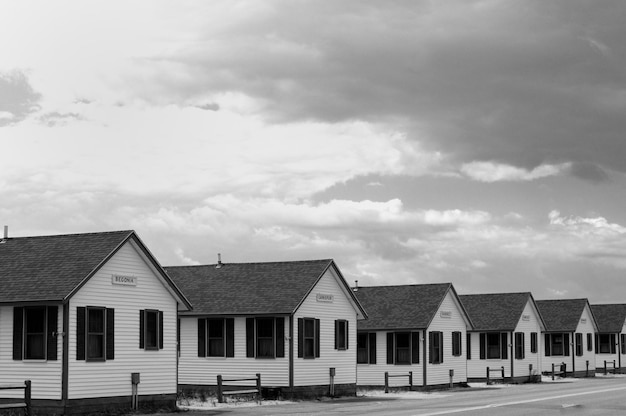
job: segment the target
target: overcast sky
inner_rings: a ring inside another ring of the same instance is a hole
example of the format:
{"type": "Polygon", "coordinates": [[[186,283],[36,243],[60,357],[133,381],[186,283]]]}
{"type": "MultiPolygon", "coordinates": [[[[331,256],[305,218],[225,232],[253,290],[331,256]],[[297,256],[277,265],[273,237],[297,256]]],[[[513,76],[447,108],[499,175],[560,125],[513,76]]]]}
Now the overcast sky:
{"type": "Polygon", "coordinates": [[[592,303],[626,302],[626,3],[621,0],[401,1],[260,1],[38,1],[1,1],[0,24],[0,220],[14,236],[134,229],[163,266],[215,263],[220,252],[225,263],[334,258],[349,284],[371,285],[452,282],[460,294],[530,290],[537,299],[588,297],[592,303]]]}

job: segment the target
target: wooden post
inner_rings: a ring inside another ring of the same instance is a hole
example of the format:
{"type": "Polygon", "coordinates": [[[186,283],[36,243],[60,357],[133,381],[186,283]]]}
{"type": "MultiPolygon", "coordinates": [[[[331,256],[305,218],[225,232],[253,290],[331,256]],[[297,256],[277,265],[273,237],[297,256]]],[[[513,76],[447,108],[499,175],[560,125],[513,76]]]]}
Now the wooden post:
{"type": "Polygon", "coordinates": [[[256,383],[256,387],[258,392],[257,395],[257,399],[260,405],[262,396],[261,391],[261,375],[260,373],[256,373],[256,379],[257,377],[256,383]]]}
{"type": "Polygon", "coordinates": [[[490,369],[488,366],[486,369],[486,375],[487,385],[491,384],[490,383],[490,369]]]}
{"type": "Polygon", "coordinates": [[[589,377],[589,360],[586,360],[586,377],[589,377]]]}
{"type": "Polygon", "coordinates": [[[567,365],[564,361],[561,365],[561,369],[562,373],[561,377],[564,378],[566,378],[566,371],[567,365]]]}
{"type": "Polygon", "coordinates": [[[409,371],[409,382],[410,390],[414,389],[413,388],[413,375],[412,371],[409,371]]]}
{"type": "Polygon", "coordinates": [[[555,378],[555,374],[554,363],[552,363],[552,379],[554,382],[555,378]]]}
{"type": "Polygon", "coordinates": [[[31,416],[32,412],[31,401],[31,389],[32,383],[31,385],[31,380],[25,380],[25,394],[24,392],[26,408],[25,409],[25,415],[27,416],[31,416]]]}
{"type": "Polygon", "coordinates": [[[532,373],[533,365],[531,362],[529,365],[529,382],[532,382],[532,373]]]}
{"type": "Polygon", "coordinates": [[[217,393],[218,401],[219,403],[223,403],[223,398],[222,381],[222,377],[221,375],[217,375],[217,393]]]}
{"type": "Polygon", "coordinates": [[[504,366],[501,367],[502,377],[503,382],[504,384],[505,376],[505,371],[504,366]]]}
{"type": "Polygon", "coordinates": [[[617,361],[613,360],[613,374],[616,374],[616,362],[617,361]]]}
{"type": "Polygon", "coordinates": [[[384,392],[387,393],[389,392],[389,376],[388,372],[385,372],[385,387],[384,392]]]}

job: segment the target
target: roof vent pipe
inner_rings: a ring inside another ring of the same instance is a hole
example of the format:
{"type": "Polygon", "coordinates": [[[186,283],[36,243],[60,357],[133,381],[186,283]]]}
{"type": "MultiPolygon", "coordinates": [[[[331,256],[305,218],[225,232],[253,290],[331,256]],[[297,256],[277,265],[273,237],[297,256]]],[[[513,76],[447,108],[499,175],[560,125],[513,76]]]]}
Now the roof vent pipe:
{"type": "Polygon", "coordinates": [[[4,225],[4,239],[8,239],[8,225],[4,225]]]}
{"type": "Polygon", "coordinates": [[[353,290],[355,291],[353,292],[357,292],[359,288],[358,285],[358,280],[355,280],[355,286],[353,290]]]}
{"type": "Polygon", "coordinates": [[[216,267],[217,269],[221,268],[223,264],[221,260],[221,253],[218,253],[218,261],[216,267]]]}

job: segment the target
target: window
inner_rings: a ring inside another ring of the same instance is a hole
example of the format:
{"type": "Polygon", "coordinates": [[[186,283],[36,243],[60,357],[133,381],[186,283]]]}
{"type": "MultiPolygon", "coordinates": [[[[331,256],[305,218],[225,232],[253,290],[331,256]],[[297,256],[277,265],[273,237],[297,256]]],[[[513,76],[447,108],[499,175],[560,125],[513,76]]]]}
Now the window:
{"type": "Polygon", "coordinates": [[[480,359],[508,359],[508,352],[507,348],[508,344],[508,333],[492,332],[488,332],[486,333],[480,333],[479,337],[480,339],[480,359]]]}
{"type": "Polygon", "coordinates": [[[515,358],[518,359],[524,359],[525,357],[525,334],[522,332],[517,332],[514,334],[515,342],[515,358]]]}
{"type": "Polygon", "coordinates": [[[575,333],[575,352],[576,356],[580,356],[579,357],[583,355],[583,334],[581,333],[575,333]]]}
{"type": "Polygon", "coordinates": [[[320,320],[312,318],[298,318],[298,357],[309,359],[320,357],[320,320]]]}
{"type": "Polygon", "coordinates": [[[389,332],[387,335],[387,364],[395,364],[404,365],[408,364],[419,363],[419,332],[389,332]]]}
{"type": "Polygon", "coordinates": [[[616,340],[615,334],[599,334],[598,338],[599,340],[599,348],[598,352],[601,354],[616,354],[616,344],[615,340],[616,340]]]}
{"type": "Polygon", "coordinates": [[[587,333],[587,351],[592,351],[593,349],[593,343],[592,339],[593,337],[591,333],[587,333]]]}
{"type": "Polygon", "coordinates": [[[156,310],[140,310],[139,318],[140,336],[139,348],[147,350],[157,350],[163,348],[163,312],[156,310]]]}
{"type": "Polygon", "coordinates": [[[545,335],[545,356],[569,356],[569,333],[549,333],[545,335]]]}
{"type": "Polygon", "coordinates": [[[234,357],[234,318],[200,318],[198,321],[198,357],[234,357]]]}
{"type": "Polygon", "coordinates": [[[469,333],[467,333],[466,338],[466,359],[470,360],[471,358],[471,334],[469,333]]]}
{"type": "Polygon", "coordinates": [[[429,333],[429,341],[430,349],[429,362],[434,364],[438,364],[443,363],[443,333],[439,331],[433,331],[429,333]]]}
{"type": "Polygon", "coordinates": [[[256,318],[246,318],[246,356],[250,358],[270,359],[284,357],[284,317],[258,317],[256,318]]]}
{"type": "Polygon", "coordinates": [[[335,349],[342,350],[348,350],[348,339],[349,335],[348,328],[348,321],[344,320],[335,320],[335,349]]]}
{"type": "Polygon", "coordinates": [[[58,306],[35,306],[33,307],[13,307],[13,360],[57,360],[57,330],[58,306]]]}
{"type": "Polygon", "coordinates": [[[77,307],[77,313],[76,360],[101,361],[114,359],[114,309],[101,307],[77,307]]]}
{"type": "Polygon", "coordinates": [[[537,340],[538,342],[538,334],[537,332],[533,332],[531,333],[530,344],[530,349],[531,353],[537,353],[538,349],[537,340]]]}
{"type": "Polygon", "coordinates": [[[357,334],[357,364],[376,364],[376,333],[368,333],[362,332],[357,334]]]}
{"type": "MultiPolygon", "coordinates": [[[[275,347],[274,318],[256,318],[256,338],[257,342],[256,355],[257,358],[275,358],[275,353],[274,351],[275,347]]],[[[282,341],[282,337],[279,339],[282,341]]]]}
{"type": "Polygon", "coordinates": [[[456,331],[452,332],[452,355],[455,356],[461,356],[462,352],[462,335],[460,331],[456,331]]]}

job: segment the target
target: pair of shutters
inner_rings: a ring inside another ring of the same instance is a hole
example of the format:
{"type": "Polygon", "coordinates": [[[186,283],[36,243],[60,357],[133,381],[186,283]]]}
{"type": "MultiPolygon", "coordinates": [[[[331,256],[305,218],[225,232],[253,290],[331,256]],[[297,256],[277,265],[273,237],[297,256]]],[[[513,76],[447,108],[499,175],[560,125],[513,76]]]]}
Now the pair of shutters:
{"type": "MultiPolygon", "coordinates": [[[[53,361],[58,359],[57,354],[58,313],[58,306],[46,306],[46,326],[47,330],[45,335],[47,355],[45,359],[53,361]]],[[[23,344],[24,340],[24,307],[14,307],[13,316],[13,360],[22,360],[24,348],[23,344]]]]}
{"type": "MultiPolygon", "coordinates": [[[[298,358],[304,358],[304,342],[305,320],[311,320],[314,318],[298,318],[298,358]]],[[[320,319],[314,319],[314,326],[315,330],[314,339],[315,337],[314,346],[314,357],[316,358],[320,357],[320,319]]],[[[314,358],[312,357],[306,357],[309,358],[314,358]]]]}
{"type": "MultiPolygon", "coordinates": [[[[508,359],[508,334],[503,332],[504,333],[500,333],[500,359],[505,360],[503,359],[508,359]]],[[[487,359],[487,333],[479,333],[480,351],[480,359],[487,359]]],[[[489,358],[495,358],[494,356],[489,358]]]]}
{"type": "MultiPolygon", "coordinates": [[[[411,356],[410,363],[415,364],[419,363],[419,332],[411,332],[411,356]]],[[[395,333],[389,332],[387,335],[387,364],[395,364],[395,333]]],[[[375,363],[375,356],[376,352],[375,348],[376,340],[375,333],[369,335],[374,335],[373,340],[370,337],[370,363],[375,363]],[[371,352],[372,340],[374,347],[374,362],[371,362],[371,352]]]]}
{"type": "MultiPolygon", "coordinates": [[[[225,318],[225,351],[226,357],[234,357],[234,318],[225,318]]],[[[206,334],[207,328],[207,319],[198,319],[198,357],[207,357],[207,344],[206,346],[207,338],[206,334]]]]}
{"type": "MultiPolygon", "coordinates": [[[[570,350],[569,333],[562,333],[563,347],[563,356],[570,356],[570,350]]],[[[552,334],[547,333],[545,336],[545,356],[552,356],[552,334]]]]}
{"type": "MultiPolygon", "coordinates": [[[[616,339],[616,334],[610,334],[609,339],[610,347],[609,345],[610,350],[610,354],[615,354],[616,352],[616,343],[617,337],[616,339]]],[[[600,343],[599,341],[600,335],[596,333],[595,336],[595,352],[596,354],[600,353],[600,343]]],[[[622,347],[622,351],[624,349],[623,345],[622,347]]]]}
{"type": "MultiPolygon", "coordinates": [[[[76,347],[76,360],[86,360],[86,349],[87,321],[86,317],[87,311],[87,307],[77,307],[77,324],[76,347]]],[[[113,360],[115,355],[114,340],[114,308],[103,308],[105,312],[105,360],[113,360]]]]}
{"type": "MultiPolygon", "coordinates": [[[[164,344],[163,329],[163,311],[153,311],[158,313],[157,317],[158,321],[158,349],[163,349],[164,344]]],[[[139,348],[144,350],[145,346],[145,325],[146,315],[145,310],[140,310],[140,337],[139,348]]]]}

